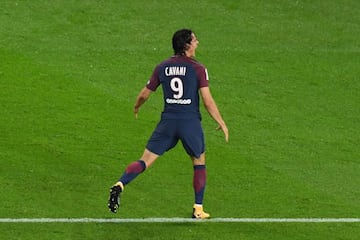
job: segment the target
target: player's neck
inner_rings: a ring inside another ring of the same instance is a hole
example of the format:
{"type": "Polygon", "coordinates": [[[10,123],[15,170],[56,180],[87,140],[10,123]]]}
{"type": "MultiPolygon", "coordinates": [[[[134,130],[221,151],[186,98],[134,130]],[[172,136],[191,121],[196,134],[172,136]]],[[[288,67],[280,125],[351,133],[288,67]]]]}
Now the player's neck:
{"type": "Polygon", "coordinates": [[[190,58],[194,58],[195,56],[195,51],[185,51],[185,56],[189,57],[190,58]]]}

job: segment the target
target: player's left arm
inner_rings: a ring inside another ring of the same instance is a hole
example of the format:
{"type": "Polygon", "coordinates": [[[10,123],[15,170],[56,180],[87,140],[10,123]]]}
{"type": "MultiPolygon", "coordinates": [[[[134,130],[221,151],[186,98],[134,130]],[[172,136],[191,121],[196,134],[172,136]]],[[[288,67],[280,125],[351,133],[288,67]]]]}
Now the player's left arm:
{"type": "Polygon", "coordinates": [[[209,78],[208,73],[206,68],[202,66],[203,67],[199,67],[197,72],[199,83],[199,91],[202,98],[203,103],[206,109],[212,118],[218,123],[218,127],[217,130],[222,130],[225,136],[225,141],[228,142],[229,136],[229,132],[226,124],[222,117],[215,101],[213,98],[208,85],[209,78]]]}
{"type": "Polygon", "coordinates": [[[222,130],[224,133],[226,142],[228,142],[229,136],[229,134],[227,126],[221,115],[216,103],[211,94],[209,87],[203,87],[199,90],[205,107],[206,109],[210,115],[218,124],[219,125],[217,129],[220,130],[222,130]]]}
{"type": "Polygon", "coordinates": [[[135,105],[134,106],[134,110],[135,118],[139,117],[138,116],[139,109],[146,101],[149,97],[152,92],[152,90],[151,90],[145,86],[139,93],[136,99],[135,105]]]}

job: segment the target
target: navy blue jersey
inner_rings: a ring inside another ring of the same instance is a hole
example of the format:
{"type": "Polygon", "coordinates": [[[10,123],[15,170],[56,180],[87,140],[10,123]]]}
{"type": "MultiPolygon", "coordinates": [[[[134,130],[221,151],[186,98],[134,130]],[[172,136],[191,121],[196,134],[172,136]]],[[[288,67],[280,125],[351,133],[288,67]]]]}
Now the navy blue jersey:
{"type": "Polygon", "coordinates": [[[208,76],[206,68],[195,60],[185,56],[174,56],[157,65],[152,75],[146,86],[150,90],[155,91],[160,84],[162,85],[164,102],[164,109],[162,113],[162,119],[184,119],[201,118],[199,108],[199,88],[208,86],[208,76]]]}

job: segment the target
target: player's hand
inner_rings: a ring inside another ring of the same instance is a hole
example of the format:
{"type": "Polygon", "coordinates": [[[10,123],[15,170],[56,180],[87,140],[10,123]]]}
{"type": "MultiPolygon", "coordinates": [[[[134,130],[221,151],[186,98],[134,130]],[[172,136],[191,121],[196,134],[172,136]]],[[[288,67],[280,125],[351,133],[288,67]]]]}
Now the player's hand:
{"type": "Polygon", "coordinates": [[[225,136],[225,141],[228,142],[229,140],[229,136],[228,129],[226,125],[219,125],[216,130],[222,130],[225,136]]]}
{"type": "Polygon", "coordinates": [[[139,118],[138,117],[139,108],[136,108],[135,106],[134,111],[135,119],[139,118]]]}

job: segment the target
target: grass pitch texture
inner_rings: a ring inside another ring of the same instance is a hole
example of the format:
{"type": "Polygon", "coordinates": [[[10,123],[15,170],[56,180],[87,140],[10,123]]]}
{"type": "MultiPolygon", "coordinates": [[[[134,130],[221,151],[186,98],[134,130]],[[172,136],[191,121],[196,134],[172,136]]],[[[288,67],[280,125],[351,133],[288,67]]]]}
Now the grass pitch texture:
{"type": "MultiPolygon", "coordinates": [[[[171,37],[175,30],[186,27],[194,30],[200,42],[196,58],[208,67],[212,92],[230,130],[230,142],[226,145],[221,132],[215,131],[216,125],[203,110],[203,123],[207,145],[208,184],[206,189],[205,208],[214,218],[360,218],[360,94],[360,2],[355,0],[339,1],[159,1],[5,1],[0,2],[0,183],[0,218],[190,218],[193,199],[191,163],[180,144],[160,159],[126,188],[118,214],[111,214],[107,208],[108,189],[121,174],[127,164],[139,158],[162,110],[161,90],[154,94],[139,112],[139,119],[135,120],[132,111],[136,95],[147,81],[155,65],[172,54],[171,37]]],[[[8,223],[0,222],[0,239],[241,239],[360,239],[359,223],[126,223],[8,223]]]]}

